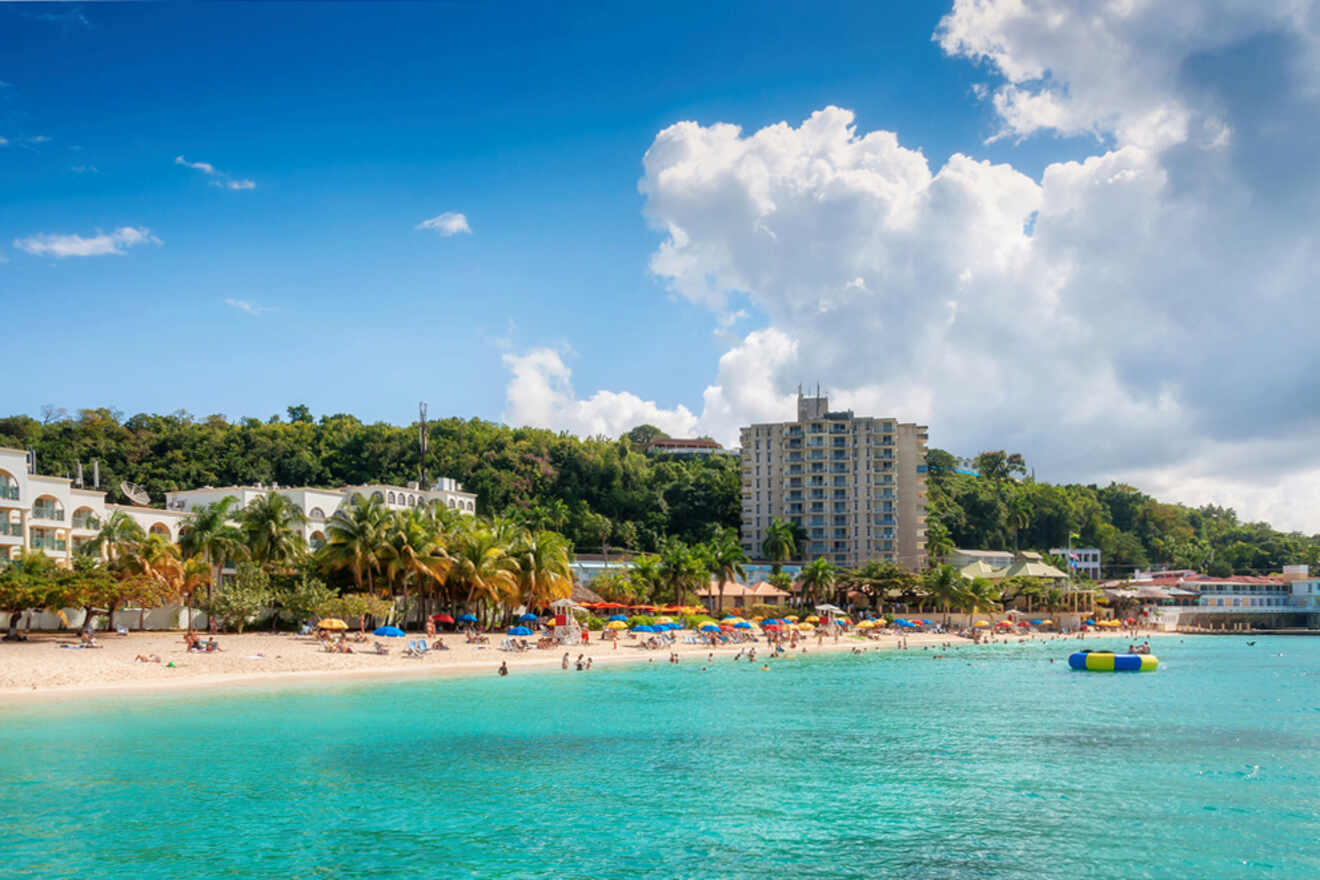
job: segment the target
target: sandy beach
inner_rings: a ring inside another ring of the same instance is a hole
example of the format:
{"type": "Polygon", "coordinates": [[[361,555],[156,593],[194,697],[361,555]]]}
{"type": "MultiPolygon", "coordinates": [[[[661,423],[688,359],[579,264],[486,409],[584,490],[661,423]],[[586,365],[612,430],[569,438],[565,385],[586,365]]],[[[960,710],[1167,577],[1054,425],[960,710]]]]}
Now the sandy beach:
{"type": "MultiPolygon", "coordinates": [[[[408,639],[373,639],[365,643],[352,643],[353,654],[326,653],[314,638],[290,634],[250,633],[241,635],[223,634],[217,637],[221,650],[216,653],[188,653],[181,632],[98,635],[96,649],[73,648],[78,638],[72,634],[33,634],[28,642],[0,642],[0,703],[61,696],[195,691],[202,687],[287,684],[456,675],[495,675],[501,663],[507,661],[511,674],[526,668],[557,668],[567,651],[572,665],[581,653],[597,664],[628,662],[667,662],[671,649],[685,662],[703,662],[713,649],[683,642],[681,636],[672,648],[649,651],[630,639],[616,645],[594,641],[585,646],[518,652],[499,650],[501,635],[493,635],[489,645],[465,645],[462,634],[443,634],[448,651],[433,651],[418,659],[403,655],[408,639]],[[391,650],[386,656],[372,653],[372,644],[378,641],[391,650]],[[138,656],[161,658],[159,663],[137,661],[138,656]]],[[[901,639],[896,634],[867,639],[847,635],[801,641],[797,653],[897,649],[901,639]]],[[[966,647],[972,642],[952,635],[916,633],[903,637],[911,650],[934,649],[945,643],[966,647]]],[[[768,656],[769,648],[763,638],[752,645],[714,648],[715,657],[729,657],[754,646],[759,656],[768,656]]],[[[999,637],[1001,644],[1029,639],[1059,638],[1048,633],[999,637]]],[[[1086,638],[1110,646],[1128,636],[1100,634],[1086,638]]],[[[1070,636],[1069,645],[1082,644],[1070,636]]]]}

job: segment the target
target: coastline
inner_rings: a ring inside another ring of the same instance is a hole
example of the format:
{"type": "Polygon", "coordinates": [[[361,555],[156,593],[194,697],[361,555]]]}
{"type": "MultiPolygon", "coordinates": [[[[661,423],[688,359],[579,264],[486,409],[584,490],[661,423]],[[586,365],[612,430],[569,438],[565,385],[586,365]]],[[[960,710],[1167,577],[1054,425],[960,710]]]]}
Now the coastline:
{"type": "MultiPolygon", "coordinates": [[[[507,663],[512,675],[520,670],[553,671],[569,653],[571,671],[579,653],[596,664],[667,662],[671,651],[683,662],[700,662],[708,657],[729,658],[754,646],[759,658],[771,656],[764,640],[746,645],[714,648],[680,642],[665,649],[647,650],[625,640],[616,647],[594,641],[586,646],[518,652],[498,650],[498,634],[489,646],[453,644],[450,650],[412,659],[400,654],[409,639],[372,639],[390,645],[388,657],[365,652],[346,655],[324,653],[314,639],[288,634],[253,633],[217,636],[223,651],[215,654],[187,654],[179,631],[97,637],[103,648],[74,650],[59,647],[77,641],[66,634],[38,634],[26,643],[0,643],[0,708],[54,699],[186,694],[224,690],[270,690],[439,678],[496,676],[500,663],[507,663]],[[160,656],[162,663],[141,663],[134,660],[138,654],[160,656]]],[[[847,635],[802,641],[793,655],[825,653],[898,650],[902,637],[912,650],[930,650],[950,642],[955,650],[975,643],[949,634],[915,633],[909,636],[885,635],[870,640],[847,635]]],[[[1071,644],[1128,639],[1127,634],[1088,634],[1086,640],[1047,632],[1001,637],[985,644],[1013,644],[1054,640],[1071,644]]],[[[1143,632],[1139,638],[1165,638],[1173,633],[1143,632]]],[[[446,644],[461,641],[461,636],[446,635],[446,644]]],[[[352,646],[370,649],[371,642],[352,646]]]]}

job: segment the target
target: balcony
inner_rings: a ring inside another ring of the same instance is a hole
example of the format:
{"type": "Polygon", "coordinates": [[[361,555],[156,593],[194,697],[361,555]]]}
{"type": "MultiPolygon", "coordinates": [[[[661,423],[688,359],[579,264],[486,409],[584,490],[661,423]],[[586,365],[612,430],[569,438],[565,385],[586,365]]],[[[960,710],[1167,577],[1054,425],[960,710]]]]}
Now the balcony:
{"type": "Polygon", "coordinates": [[[45,506],[33,506],[31,514],[31,518],[35,519],[59,522],[63,522],[65,518],[63,509],[55,507],[45,506]]]}
{"type": "Polygon", "coordinates": [[[16,522],[0,522],[0,537],[4,537],[21,539],[24,533],[23,524],[16,522]]]}
{"type": "Polygon", "coordinates": [[[0,501],[8,500],[11,501],[16,501],[20,500],[20,491],[16,483],[11,485],[0,486],[0,501]]]}
{"type": "Polygon", "coordinates": [[[30,544],[33,549],[39,549],[57,551],[64,551],[68,548],[65,540],[52,537],[34,536],[31,539],[30,544]]]}

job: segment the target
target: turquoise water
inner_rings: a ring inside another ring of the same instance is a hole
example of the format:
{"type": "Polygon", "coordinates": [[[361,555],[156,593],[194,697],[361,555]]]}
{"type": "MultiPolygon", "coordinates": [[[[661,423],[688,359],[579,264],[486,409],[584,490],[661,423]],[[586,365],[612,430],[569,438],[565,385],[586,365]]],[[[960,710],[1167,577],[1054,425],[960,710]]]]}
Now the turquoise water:
{"type": "Polygon", "coordinates": [[[16,877],[657,877],[1239,878],[1318,878],[1320,869],[1320,639],[1203,637],[1159,641],[1160,671],[1125,675],[1071,672],[1065,658],[1077,642],[964,648],[940,661],[921,651],[772,660],[772,671],[723,658],[705,672],[694,662],[448,680],[254,694],[153,697],[23,707],[0,711],[0,874],[16,877]]]}

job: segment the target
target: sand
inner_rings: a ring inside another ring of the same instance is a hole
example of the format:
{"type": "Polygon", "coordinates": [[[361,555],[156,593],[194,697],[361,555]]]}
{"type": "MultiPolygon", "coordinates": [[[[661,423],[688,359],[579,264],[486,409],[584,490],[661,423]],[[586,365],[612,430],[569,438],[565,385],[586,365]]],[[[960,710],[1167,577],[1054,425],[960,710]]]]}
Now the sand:
{"type": "MultiPolygon", "coordinates": [[[[574,662],[580,653],[592,658],[593,664],[648,661],[666,662],[670,650],[678,652],[683,662],[701,662],[712,649],[683,642],[686,633],[678,633],[678,644],[666,649],[648,650],[626,637],[615,646],[593,640],[589,645],[517,652],[499,650],[502,635],[495,634],[488,646],[466,645],[461,634],[440,634],[450,649],[414,659],[403,655],[408,638],[372,638],[366,643],[350,643],[355,654],[328,654],[314,638],[288,634],[255,633],[218,635],[221,652],[208,654],[186,652],[181,632],[133,633],[125,636],[99,634],[100,649],[62,647],[79,643],[76,636],[65,634],[33,634],[28,642],[0,642],[0,704],[72,695],[105,695],[172,691],[186,693],[217,686],[268,685],[455,675],[494,675],[503,661],[514,675],[521,668],[558,668],[566,651],[574,662]],[[391,649],[387,656],[367,652],[377,640],[391,649]],[[136,662],[137,655],[160,657],[161,663],[136,662]]],[[[899,636],[886,635],[866,640],[846,635],[837,639],[809,637],[798,645],[810,653],[854,650],[892,650],[898,647],[899,636]]],[[[906,637],[909,648],[935,650],[941,643],[968,646],[972,642],[950,635],[916,633],[906,637]]],[[[713,649],[718,658],[731,656],[749,645],[713,649]]],[[[1108,647],[1129,637],[1122,633],[1102,638],[1108,647]]],[[[763,638],[754,644],[759,656],[766,656],[769,648],[763,638]]],[[[1000,643],[1018,642],[1022,635],[999,638],[1000,643]]],[[[1082,646],[1070,637],[1067,650],[1082,646]]],[[[1042,633],[1026,638],[1052,638],[1042,633]]]]}

